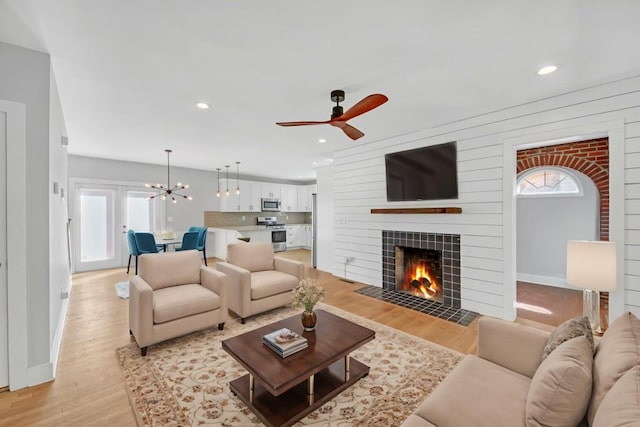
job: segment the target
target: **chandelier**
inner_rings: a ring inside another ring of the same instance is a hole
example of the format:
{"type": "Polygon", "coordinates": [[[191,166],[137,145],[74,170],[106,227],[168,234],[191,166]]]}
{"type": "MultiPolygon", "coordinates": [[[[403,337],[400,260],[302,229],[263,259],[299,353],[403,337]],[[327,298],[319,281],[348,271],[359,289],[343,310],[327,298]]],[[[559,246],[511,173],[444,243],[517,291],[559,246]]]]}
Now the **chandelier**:
{"type": "Polygon", "coordinates": [[[169,196],[173,203],[177,203],[176,196],[181,197],[188,200],[192,200],[192,196],[187,196],[179,193],[176,191],[189,188],[189,184],[183,184],[179,182],[171,188],[170,179],[170,168],[169,157],[172,150],[166,148],[165,152],[167,153],[167,185],[166,187],[160,184],[145,184],[146,187],[158,190],[161,192],[149,197],[148,200],[153,199],[160,196],[162,200],[166,200],[169,196]]]}

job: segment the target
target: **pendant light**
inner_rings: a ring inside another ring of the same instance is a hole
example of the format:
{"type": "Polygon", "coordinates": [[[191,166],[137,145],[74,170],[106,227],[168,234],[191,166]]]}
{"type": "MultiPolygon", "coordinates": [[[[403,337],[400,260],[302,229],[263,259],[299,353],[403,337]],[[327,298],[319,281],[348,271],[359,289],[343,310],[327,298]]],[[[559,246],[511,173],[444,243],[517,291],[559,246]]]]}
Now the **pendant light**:
{"type": "Polygon", "coordinates": [[[229,191],[228,185],[229,179],[229,165],[227,165],[225,166],[226,170],[226,188],[225,195],[228,196],[229,196],[230,192],[229,191]]]}
{"type": "Polygon", "coordinates": [[[219,198],[221,196],[220,189],[220,172],[221,168],[216,168],[217,172],[217,191],[216,196],[219,198]]]}
{"type": "Polygon", "coordinates": [[[183,184],[179,182],[175,185],[171,187],[170,180],[170,153],[173,151],[169,149],[164,149],[167,154],[167,185],[166,187],[160,184],[155,185],[153,184],[145,184],[146,187],[154,189],[160,190],[160,193],[154,195],[149,197],[148,200],[154,199],[158,196],[165,200],[169,197],[171,198],[173,203],[177,203],[175,196],[181,197],[188,200],[192,200],[192,197],[181,194],[176,191],[178,190],[182,190],[190,187],[188,184],[183,184]]]}
{"type": "Polygon", "coordinates": [[[235,162],[237,167],[236,174],[236,179],[237,183],[236,194],[238,195],[240,194],[239,179],[239,166],[240,162],[238,161],[235,162]]]}

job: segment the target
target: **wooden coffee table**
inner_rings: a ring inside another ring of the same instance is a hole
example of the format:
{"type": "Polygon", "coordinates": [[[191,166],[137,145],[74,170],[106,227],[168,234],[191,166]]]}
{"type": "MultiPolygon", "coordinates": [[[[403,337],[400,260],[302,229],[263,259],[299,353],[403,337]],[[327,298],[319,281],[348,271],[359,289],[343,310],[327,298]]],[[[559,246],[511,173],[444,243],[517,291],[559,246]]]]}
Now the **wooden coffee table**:
{"type": "Polygon", "coordinates": [[[317,324],[314,332],[304,332],[299,314],[288,318],[222,341],[222,347],[250,373],[230,382],[231,389],[267,426],[289,426],[301,419],[368,374],[369,367],[351,357],[351,352],[375,338],[375,332],[323,310],[317,310],[317,324]],[[288,328],[307,338],[309,347],[283,359],[262,343],[262,336],[284,327],[288,328]]]}

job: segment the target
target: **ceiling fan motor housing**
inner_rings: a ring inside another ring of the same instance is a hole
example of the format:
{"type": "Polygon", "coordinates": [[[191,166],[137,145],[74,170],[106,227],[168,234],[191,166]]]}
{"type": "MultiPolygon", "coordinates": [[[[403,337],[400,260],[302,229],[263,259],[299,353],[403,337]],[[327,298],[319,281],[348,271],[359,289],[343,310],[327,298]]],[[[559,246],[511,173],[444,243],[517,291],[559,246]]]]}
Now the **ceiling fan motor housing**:
{"type": "Polygon", "coordinates": [[[331,117],[333,119],[339,117],[343,115],[343,107],[341,106],[334,106],[333,109],[331,117]]]}

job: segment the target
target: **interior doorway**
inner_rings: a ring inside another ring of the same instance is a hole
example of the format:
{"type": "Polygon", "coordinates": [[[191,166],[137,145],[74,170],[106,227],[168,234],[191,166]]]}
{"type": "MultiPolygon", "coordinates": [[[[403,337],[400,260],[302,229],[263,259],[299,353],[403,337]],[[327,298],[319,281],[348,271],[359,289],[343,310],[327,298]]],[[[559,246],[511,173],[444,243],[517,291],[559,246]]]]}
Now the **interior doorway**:
{"type": "Polygon", "coordinates": [[[161,219],[163,215],[163,205],[157,200],[148,200],[155,193],[143,187],[77,182],[74,187],[74,262],[74,268],[76,272],[122,267],[126,264],[129,252],[126,234],[129,229],[141,232],[153,232],[161,228],[161,219]]]}
{"type": "MultiPolygon", "coordinates": [[[[517,317],[556,326],[563,321],[582,314],[582,292],[567,285],[565,280],[566,240],[609,240],[609,172],[608,137],[576,142],[541,146],[517,151],[517,192],[527,186],[532,194],[516,196],[516,249],[517,271],[516,297],[517,317]],[[533,242],[527,246],[528,238],[533,242]],[[573,179],[575,186],[570,185],[573,179]]],[[[608,311],[608,296],[604,294],[602,313],[605,318],[608,311]]]]}

